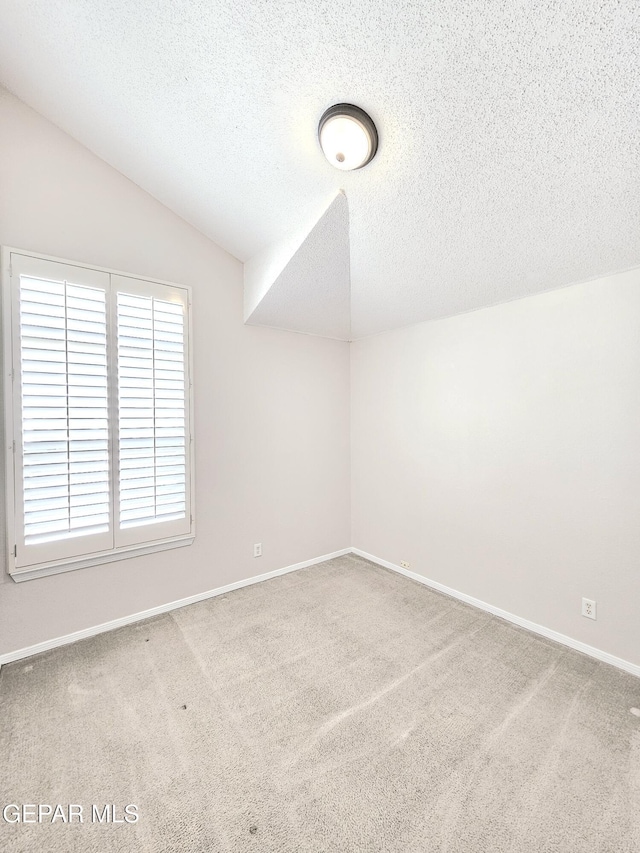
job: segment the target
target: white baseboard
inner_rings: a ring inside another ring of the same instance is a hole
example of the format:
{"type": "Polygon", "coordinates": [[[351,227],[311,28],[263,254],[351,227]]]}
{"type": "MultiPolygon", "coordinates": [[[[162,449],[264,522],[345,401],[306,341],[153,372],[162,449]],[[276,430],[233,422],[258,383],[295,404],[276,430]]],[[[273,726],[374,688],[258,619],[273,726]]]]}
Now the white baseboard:
{"type": "Polygon", "coordinates": [[[510,613],[492,605],[356,548],[351,547],[220,587],[91,627],[0,655],[0,666],[27,657],[164,613],[282,575],[352,553],[416,581],[428,587],[499,617],[507,621],[599,660],[640,678],[640,666],[550,629],[510,613]]]}
{"type": "Polygon", "coordinates": [[[341,550],[282,568],[171,602],[140,612],[32,645],[0,656],[0,666],[18,660],[64,645],[127,625],[195,603],[233,591],[240,588],[261,582],[351,553],[351,548],[346,548],[341,550]]]}
{"type": "Polygon", "coordinates": [[[365,552],[357,548],[351,548],[351,552],[370,561],[400,574],[442,593],[492,614],[521,627],[571,648],[598,660],[612,665],[640,678],[640,666],[533,622],[515,615],[499,608],[392,563],[365,552]]]}

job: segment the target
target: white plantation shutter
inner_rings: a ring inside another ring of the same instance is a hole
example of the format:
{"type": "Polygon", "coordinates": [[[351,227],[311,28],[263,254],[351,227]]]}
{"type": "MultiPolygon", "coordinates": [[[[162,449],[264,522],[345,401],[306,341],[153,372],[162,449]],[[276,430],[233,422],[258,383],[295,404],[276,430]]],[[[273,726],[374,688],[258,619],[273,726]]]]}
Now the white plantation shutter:
{"type": "Polygon", "coordinates": [[[22,377],[23,478],[25,522],[25,543],[30,544],[109,530],[108,420],[106,330],[106,303],[104,291],[63,282],[44,281],[21,276],[21,355],[22,377]]]}
{"type": "Polygon", "coordinates": [[[46,266],[31,259],[17,262],[18,297],[17,336],[19,344],[19,373],[16,378],[19,389],[18,470],[18,499],[17,564],[22,565],[48,558],[58,559],[112,547],[109,455],[107,361],[107,307],[108,275],[48,262],[46,266]]]}
{"type": "Polygon", "coordinates": [[[175,535],[189,530],[188,433],[186,350],[186,327],[187,303],[184,291],[114,275],[116,299],[118,398],[118,538],[122,543],[142,542],[157,536],[157,529],[161,527],[165,535],[175,535]]]}
{"type": "Polygon", "coordinates": [[[135,547],[168,547],[192,536],[190,460],[191,456],[188,339],[188,298],[187,289],[23,255],[11,253],[11,327],[5,326],[13,367],[13,391],[6,409],[14,411],[7,430],[14,438],[12,494],[8,503],[9,516],[15,535],[15,574],[57,567],[70,559],[83,564],[117,558],[119,552],[131,553],[135,547]]]}

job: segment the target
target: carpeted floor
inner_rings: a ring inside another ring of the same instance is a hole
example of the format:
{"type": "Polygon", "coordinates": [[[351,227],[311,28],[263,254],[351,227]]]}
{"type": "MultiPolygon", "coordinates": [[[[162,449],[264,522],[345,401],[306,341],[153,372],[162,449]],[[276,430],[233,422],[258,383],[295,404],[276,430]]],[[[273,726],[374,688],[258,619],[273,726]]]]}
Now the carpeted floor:
{"type": "Polygon", "coordinates": [[[84,822],[12,824],[0,820],[0,849],[5,853],[108,853],[115,851],[302,853],[547,853],[640,852],[640,719],[629,712],[640,703],[640,680],[494,618],[354,556],[347,556],[3,667],[0,678],[1,804],[83,805],[84,822]],[[91,823],[91,805],[114,804],[119,821],[125,805],[137,805],[138,823],[91,823]]]}

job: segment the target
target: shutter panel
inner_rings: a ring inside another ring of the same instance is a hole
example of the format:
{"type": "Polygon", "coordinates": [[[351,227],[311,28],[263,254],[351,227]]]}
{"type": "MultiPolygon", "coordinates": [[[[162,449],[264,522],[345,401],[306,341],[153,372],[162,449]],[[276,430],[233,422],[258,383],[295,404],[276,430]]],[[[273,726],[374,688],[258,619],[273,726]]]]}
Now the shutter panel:
{"type": "Polygon", "coordinates": [[[108,276],[91,270],[89,275],[75,267],[18,257],[13,263],[18,295],[19,384],[20,388],[19,427],[16,431],[21,449],[16,467],[18,492],[17,521],[18,565],[27,565],[113,547],[109,460],[107,357],[107,304],[108,276]]]}
{"type": "Polygon", "coordinates": [[[189,483],[188,460],[189,459],[186,294],[178,288],[114,276],[116,307],[118,397],[118,471],[117,544],[131,544],[190,532],[189,483]]]}

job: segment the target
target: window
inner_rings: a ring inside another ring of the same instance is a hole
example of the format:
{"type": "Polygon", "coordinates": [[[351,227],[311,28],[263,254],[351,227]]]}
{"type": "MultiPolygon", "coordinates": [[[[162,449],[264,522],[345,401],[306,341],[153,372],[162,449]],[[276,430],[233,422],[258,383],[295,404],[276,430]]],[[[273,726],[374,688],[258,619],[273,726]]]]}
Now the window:
{"type": "Polygon", "coordinates": [[[10,574],[18,581],[193,542],[192,502],[189,353],[189,288],[109,272],[6,249],[6,268],[3,313],[6,375],[7,496],[10,574]]]}

